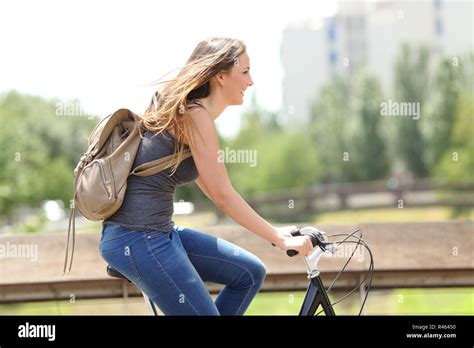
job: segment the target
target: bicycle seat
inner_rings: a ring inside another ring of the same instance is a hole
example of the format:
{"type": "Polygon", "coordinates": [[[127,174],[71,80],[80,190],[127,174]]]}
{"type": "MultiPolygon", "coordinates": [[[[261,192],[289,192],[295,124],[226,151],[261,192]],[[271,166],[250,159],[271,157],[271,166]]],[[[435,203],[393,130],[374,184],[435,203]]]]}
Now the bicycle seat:
{"type": "Polygon", "coordinates": [[[131,281],[125,276],[115,269],[109,265],[107,265],[107,274],[111,277],[123,279],[131,283],[131,281]]]}

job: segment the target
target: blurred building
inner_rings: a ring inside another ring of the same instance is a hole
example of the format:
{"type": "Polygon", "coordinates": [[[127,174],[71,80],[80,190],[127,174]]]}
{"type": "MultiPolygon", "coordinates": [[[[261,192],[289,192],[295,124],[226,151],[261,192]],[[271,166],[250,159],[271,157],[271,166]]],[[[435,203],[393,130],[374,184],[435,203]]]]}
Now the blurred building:
{"type": "Polygon", "coordinates": [[[338,5],[338,12],[332,17],[292,24],[287,27],[283,33],[281,48],[281,58],[284,72],[282,89],[283,97],[283,114],[284,122],[305,121],[309,119],[311,101],[319,92],[322,86],[328,82],[335,74],[352,74],[361,66],[366,65],[379,78],[386,93],[390,93],[392,87],[394,63],[402,42],[430,44],[434,55],[446,55],[462,59],[461,55],[473,49],[474,17],[473,3],[469,1],[426,1],[388,1],[384,2],[340,1],[338,5]]]}

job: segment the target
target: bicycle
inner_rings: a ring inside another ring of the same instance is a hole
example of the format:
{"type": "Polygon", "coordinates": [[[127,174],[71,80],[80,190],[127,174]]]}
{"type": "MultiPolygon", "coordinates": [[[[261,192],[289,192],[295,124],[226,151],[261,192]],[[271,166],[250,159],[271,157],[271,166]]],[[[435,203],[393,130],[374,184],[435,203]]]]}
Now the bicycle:
{"type": "MultiPolygon", "coordinates": [[[[362,231],[358,229],[349,234],[336,234],[328,236],[325,232],[321,231],[316,228],[311,226],[299,228],[291,232],[291,236],[308,236],[315,248],[309,255],[304,257],[307,268],[309,282],[301,308],[298,315],[301,316],[309,316],[318,315],[323,312],[328,316],[332,316],[336,315],[333,307],[352,294],[369,278],[367,289],[359,314],[361,314],[369,293],[373,277],[374,265],[373,256],[369,247],[362,238],[362,231]],[[370,265],[365,277],[348,293],[333,303],[331,303],[328,294],[339,277],[345,269],[352,258],[359,245],[365,246],[370,256],[370,265]],[[318,264],[323,255],[335,255],[340,245],[346,243],[356,243],[357,245],[350,256],[329,287],[326,290],[321,279],[318,264]],[[328,238],[346,236],[344,240],[330,242],[328,238]],[[322,306],[322,310],[316,313],[319,306],[322,306]],[[355,236],[356,232],[360,232],[360,236],[355,236]],[[357,241],[347,239],[354,237],[357,241]]],[[[112,277],[122,279],[132,283],[129,279],[109,265],[107,265],[107,274],[112,277]]],[[[142,294],[146,303],[153,315],[158,316],[158,312],[155,305],[142,290],[142,294]]],[[[299,253],[294,250],[288,250],[286,255],[293,257],[299,253]]]]}

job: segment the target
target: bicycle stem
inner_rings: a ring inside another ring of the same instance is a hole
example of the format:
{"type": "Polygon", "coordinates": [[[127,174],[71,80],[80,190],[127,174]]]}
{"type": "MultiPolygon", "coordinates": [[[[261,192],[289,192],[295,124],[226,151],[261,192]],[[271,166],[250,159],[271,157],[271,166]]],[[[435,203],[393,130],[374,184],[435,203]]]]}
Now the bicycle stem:
{"type": "Polygon", "coordinates": [[[337,250],[337,246],[333,244],[326,244],[324,251],[320,246],[317,246],[315,250],[308,256],[304,257],[304,260],[308,270],[308,279],[316,277],[320,274],[320,272],[317,267],[320,259],[324,254],[330,255],[334,255],[337,250]]]}

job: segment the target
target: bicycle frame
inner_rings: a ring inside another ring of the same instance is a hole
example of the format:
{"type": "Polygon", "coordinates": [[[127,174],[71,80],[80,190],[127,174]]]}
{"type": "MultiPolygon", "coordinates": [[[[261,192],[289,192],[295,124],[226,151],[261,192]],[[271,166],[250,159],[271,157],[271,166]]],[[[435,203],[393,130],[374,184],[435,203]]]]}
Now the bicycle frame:
{"type": "Polygon", "coordinates": [[[320,271],[316,268],[321,257],[325,254],[335,254],[337,248],[333,245],[329,245],[326,250],[322,250],[319,246],[308,256],[304,258],[306,264],[308,269],[308,278],[310,282],[307,289],[302,306],[299,313],[299,316],[313,316],[321,304],[326,316],[332,316],[336,315],[334,311],[324,286],[320,277],[320,271]]]}
{"type": "Polygon", "coordinates": [[[328,296],[324,288],[322,281],[319,276],[311,278],[301,309],[298,315],[301,316],[313,316],[319,307],[321,305],[327,317],[336,315],[332,307],[328,296]]]}

